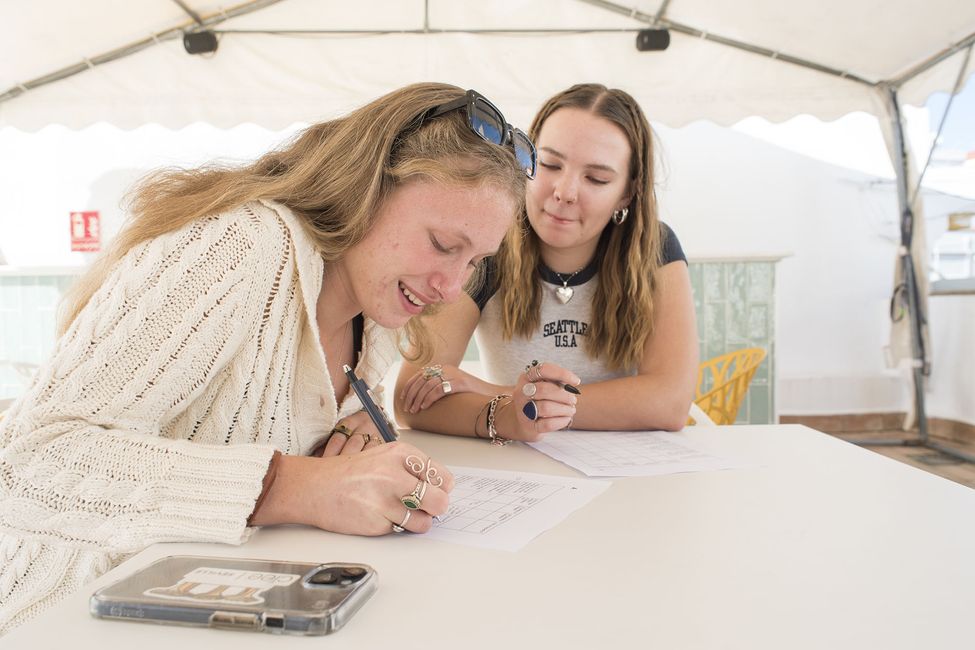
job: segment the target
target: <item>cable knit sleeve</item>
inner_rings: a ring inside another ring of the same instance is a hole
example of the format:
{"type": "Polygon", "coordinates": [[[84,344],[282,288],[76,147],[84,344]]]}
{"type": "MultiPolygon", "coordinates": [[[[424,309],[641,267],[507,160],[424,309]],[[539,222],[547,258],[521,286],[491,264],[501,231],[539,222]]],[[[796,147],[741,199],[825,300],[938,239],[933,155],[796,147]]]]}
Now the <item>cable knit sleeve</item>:
{"type": "Polygon", "coordinates": [[[290,299],[279,288],[293,265],[293,246],[286,226],[246,206],[226,214],[208,218],[134,248],[119,263],[60,340],[50,361],[41,368],[33,384],[0,426],[0,527],[25,539],[119,553],[132,552],[161,541],[242,542],[248,535],[247,523],[276,445],[248,405],[269,400],[263,385],[250,376],[261,351],[247,347],[256,340],[276,338],[274,314],[290,299]],[[197,428],[221,433],[196,440],[197,428]]]}

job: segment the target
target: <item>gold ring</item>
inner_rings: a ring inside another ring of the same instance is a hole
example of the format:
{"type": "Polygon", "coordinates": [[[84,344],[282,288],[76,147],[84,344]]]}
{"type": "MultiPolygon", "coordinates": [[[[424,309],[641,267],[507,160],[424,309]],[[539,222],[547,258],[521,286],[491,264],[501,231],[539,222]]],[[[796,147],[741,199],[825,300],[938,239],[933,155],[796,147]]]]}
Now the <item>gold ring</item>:
{"type": "Polygon", "coordinates": [[[333,434],[337,433],[345,436],[347,439],[351,437],[352,433],[348,428],[348,427],[343,424],[337,424],[333,429],[331,433],[333,434]]]}
{"type": "Polygon", "coordinates": [[[427,463],[427,468],[423,478],[425,481],[435,487],[440,487],[443,483],[443,477],[439,476],[439,471],[432,465],[432,461],[428,456],[427,463]]]}
{"type": "Polygon", "coordinates": [[[427,465],[415,455],[409,455],[405,460],[405,465],[409,471],[419,478],[421,473],[427,465]]]}
{"type": "Polygon", "coordinates": [[[363,445],[364,446],[370,442],[372,438],[370,434],[366,433],[361,433],[357,434],[360,435],[363,439],[364,440],[363,445]]]}
{"type": "Polygon", "coordinates": [[[419,509],[422,505],[422,499],[425,494],[427,483],[421,480],[410,494],[401,497],[401,501],[405,507],[411,510],[419,509]]]}

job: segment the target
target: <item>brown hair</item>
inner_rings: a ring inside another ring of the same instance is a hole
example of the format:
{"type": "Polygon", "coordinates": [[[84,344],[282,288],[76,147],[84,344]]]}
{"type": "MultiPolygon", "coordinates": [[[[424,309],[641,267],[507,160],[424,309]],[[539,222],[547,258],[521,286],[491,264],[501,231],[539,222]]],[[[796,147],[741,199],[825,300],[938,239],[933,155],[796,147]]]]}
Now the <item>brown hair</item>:
{"type": "MultiPolygon", "coordinates": [[[[510,148],[489,144],[471,131],[461,110],[418,124],[418,118],[429,109],[463,96],[464,90],[447,84],[419,83],[396,90],[343,117],[310,126],[284,146],[243,167],[206,166],[195,169],[164,169],[147,176],[133,189],[129,200],[130,218],[109,249],[69,291],[62,306],[60,333],[64,333],[119,260],[136,245],[180,228],[196,220],[255,200],[268,199],[284,204],[296,214],[326,262],[337,260],[364,238],[393,189],[410,179],[422,177],[441,183],[468,187],[490,184],[512,196],[512,205],[521,205],[524,195],[524,176],[510,148]]],[[[417,359],[429,356],[432,345],[420,319],[411,319],[405,328],[408,342],[417,359]]]]}
{"type": "MultiPolygon", "coordinates": [[[[654,134],[638,103],[626,92],[596,84],[579,84],[555,95],[544,104],[531,125],[529,135],[536,142],[545,121],[556,111],[563,108],[583,109],[618,126],[627,137],[631,151],[629,175],[629,216],[621,226],[610,222],[602,233],[596,255],[599,260],[597,289],[591,306],[592,320],[586,342],[587,353],[592,358],[603,359],[610,368],[620,370],[632,368],[638,364],[653,327],[653,292],[660,261],[661,238],[654,187],[654,134]]],[[[537,269],[541,261],[539,240],[523,210],[519,221],[506,238],[498,255],[498,292],[502,305],[503,335],[510,340],[515,334],[528,337],[538,328],[540,319],[541,287],[537,269]]]]}

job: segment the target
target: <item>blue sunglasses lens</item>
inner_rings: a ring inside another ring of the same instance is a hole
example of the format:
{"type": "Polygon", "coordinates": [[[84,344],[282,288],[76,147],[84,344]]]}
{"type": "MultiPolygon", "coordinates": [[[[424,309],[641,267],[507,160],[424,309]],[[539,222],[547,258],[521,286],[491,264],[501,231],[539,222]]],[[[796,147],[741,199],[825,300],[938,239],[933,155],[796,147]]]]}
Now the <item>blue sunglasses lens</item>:
{"type": "Polygon", "coordinates": [[[528,137],[521,130],[516,130],[513,134],[513,142],[516,158],[520,166],[528,177],[532,179],[535,178],[537,158],[534,146],[528,137]]]}
{"type": "Polygon", "coordinates": [[[470,116],[472,128],[485,140],[494,144],[500,145],[504,144],[505,125],[495,109],[479,98],[474,103],[474,110],[472,115],[470,116]]]}

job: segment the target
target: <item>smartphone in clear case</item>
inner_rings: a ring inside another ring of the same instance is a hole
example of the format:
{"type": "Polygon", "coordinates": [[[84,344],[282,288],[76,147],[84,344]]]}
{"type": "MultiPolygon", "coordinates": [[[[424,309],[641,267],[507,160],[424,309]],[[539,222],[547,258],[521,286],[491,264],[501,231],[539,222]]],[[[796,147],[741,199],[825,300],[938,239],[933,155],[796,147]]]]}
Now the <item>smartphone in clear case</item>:
{"type": "Polygon", "coordinates": [[[90,599],[91,615],[102,618],[299,635],[323,635],[339,630],[376,590],[378,583],[377,573],[369,565],[350,563],[331,563],[323,564],[193,556],[168,556],[155,562],[133,574],[95,592],[90,599]]]}

